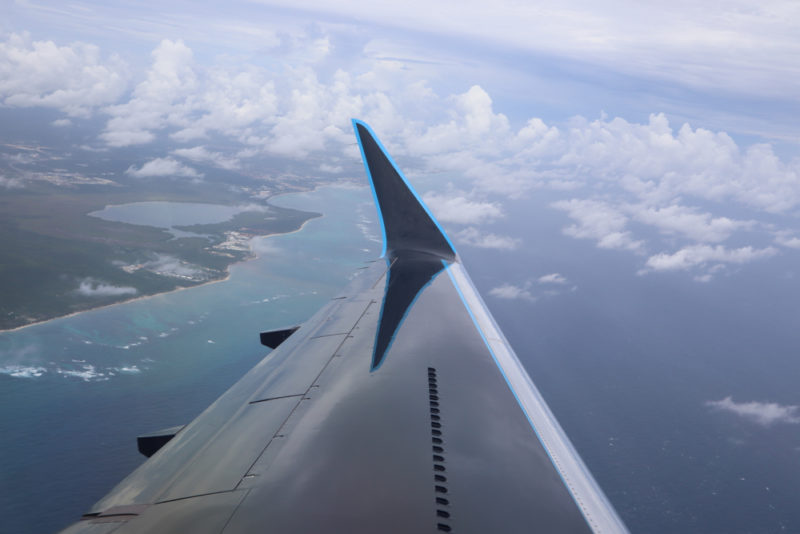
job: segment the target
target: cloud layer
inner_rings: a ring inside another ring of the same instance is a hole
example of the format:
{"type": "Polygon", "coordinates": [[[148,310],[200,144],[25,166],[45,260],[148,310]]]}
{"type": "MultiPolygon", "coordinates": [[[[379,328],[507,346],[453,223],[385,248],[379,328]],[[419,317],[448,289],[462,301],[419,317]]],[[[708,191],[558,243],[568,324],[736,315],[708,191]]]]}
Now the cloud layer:
{"type": "MultiPolygon", "coordinates": [[[[0,67],[7,75],[0,84],[4,105],[55,107],[74,117],[96,112],[108,119],[98,140],[110,148],[153,144],[156,139],[170,138],[173,144],[159,157],[132,166],[125,172],[132,177],[168,176],[199,179],[205,176],[190,165],[199,164],[235,171],[246,167],[248,159],[263,154],[324,161],[323,172],[341,173],[356,155],[349,120],[356,115],[370,123],[407,171],[430,177],[425,199],[441,222],[455,226],[454,238],[468,246],[510,250],[522,244],[521,238],[504,235],[489,226],[507,216],[506,203],[544,189],[561,195],[551,206],[572,220],[562,228],[567,236],[592,241],[601,248],[635,253],[641,257],[639,272],[686,271],[699,280],[709,280],[725,266],[742,265],[797,248],[799,230],[791,214],[800,207],[800,160],[783,161],[767,143],[741,147],[727,134],[684,124],[674,128],[664,114],[654,112],[644,124],[605,116],[592,120],[577,116],[561,124],[549,124],[538,116],[514,121],[496,109],[491,95],[479,84],[451,93],[436,89],[401,59],[369,56],[369,42],[345,69],[321,68],[335,46],[328,36],[305,36],[288,40],[292,64],[270,69],[254,62],[212,63],[197,58],[195,52],[181,40],[164,40],[153,49],[149,66],[123,98],[124,70],[112,56],[105,61],[97,47],[83,43],[63,45],[13,35],[0,47],[0,67]],[[48,74],[50,62],[67,64],[74,73],[48,74]],[[226,139],[227,151],[210,148],[205,144],[211,137],[226,139]]],[[[4,188],[14,183],[4,178],[4,188]]]]}

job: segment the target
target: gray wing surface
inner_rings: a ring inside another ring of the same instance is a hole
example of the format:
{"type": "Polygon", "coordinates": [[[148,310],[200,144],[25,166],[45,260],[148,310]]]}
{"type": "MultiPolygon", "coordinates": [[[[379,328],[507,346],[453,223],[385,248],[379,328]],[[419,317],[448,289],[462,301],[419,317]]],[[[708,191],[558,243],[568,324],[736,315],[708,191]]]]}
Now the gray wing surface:
{"type": "Polygon", "coordinates": [[[451,243],[366,124],[352,121],[382,220],[385,247],[383,256],[360,271],[353,284],[298,329],[281,330],[262,337],[278,347],[100,501],[64,533],[159,533],[454,532],[626,532],[625,528],[562,431],[476,292],[451,243]]]}

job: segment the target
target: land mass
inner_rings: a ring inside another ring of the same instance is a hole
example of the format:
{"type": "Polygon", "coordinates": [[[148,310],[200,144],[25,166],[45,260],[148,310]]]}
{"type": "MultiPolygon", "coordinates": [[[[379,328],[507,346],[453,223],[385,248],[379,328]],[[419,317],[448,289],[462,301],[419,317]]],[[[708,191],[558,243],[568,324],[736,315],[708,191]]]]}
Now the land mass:
{"type": "Polygon", "coordinates": [[[0,143],[0,176],[3,188],[0,205],[0,330],[7,330],[119,302],[193,286],[225,278],[231,264],[248,259],[252,255],[248,242],[253,237],[294,231],[319,214],[275,206],[268,203],[269,198],[278,193],[312,189],[316,184],[294,183],[289,179],[256,179],[241,175],[226,176],[222,179],[197,182],[165,179],[144,182],[130,179],[118,164],[116,171],[105,160],[85,163],[43,147],[0,143]],[[226,222],[175,227],[179,236],[163,228],[105,220],[89,214],[107,206],[144,201],[195,202],[249,207],[226,222]]]}

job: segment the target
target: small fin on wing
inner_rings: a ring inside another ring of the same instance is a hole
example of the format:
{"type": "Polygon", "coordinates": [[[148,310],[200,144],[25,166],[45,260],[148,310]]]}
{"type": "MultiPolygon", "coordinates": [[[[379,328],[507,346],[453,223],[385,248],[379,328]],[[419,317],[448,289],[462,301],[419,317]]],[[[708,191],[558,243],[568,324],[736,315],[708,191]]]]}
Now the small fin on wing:
{"type": "Polygon", "coordinates": [[[299,325],[287,328],[279,329],[260,333],[260,340],[261,344],[270,348],[275,349],[296,331],[301,327],[299,325]]]}
{"type": "Polygon", "coordinates": [[[398,168],[367,124],[353,118],[353,126],[358,140],[367,174],[370,181],[381,221],[383,231],[384,247],[383,255],[397,256],[404,252],[414,251],[428,253],[453,262],[456,257],[456,252],[446,235],[417,194],[407,182],[398,168]]]}
{"type": "Polygon", "coordinates": [[[149,458],[150,457],[167,443],[179,432],[183,429],[185,425],[179,425],[140,436],[137,437],[137,446],[140,453],[149,458]]]}

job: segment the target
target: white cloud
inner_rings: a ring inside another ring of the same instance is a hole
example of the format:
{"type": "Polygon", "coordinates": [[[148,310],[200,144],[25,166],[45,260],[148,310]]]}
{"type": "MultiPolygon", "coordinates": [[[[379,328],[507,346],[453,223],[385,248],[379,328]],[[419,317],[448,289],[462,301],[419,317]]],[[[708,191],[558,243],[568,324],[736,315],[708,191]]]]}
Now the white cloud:
{"type": "Polygon", "coordinates": [[[145,80],[137,85],[130,100],[126,103],[106,108],[106,112],[113,117],[107,122],[106,131],[100,136],[107,144],[118,147],[151,142],[155,137],[152,131],[160,129],[167,125],[174,116],[183,113],[181,107],[186,97],[197,90],[197,81],[193,66],[193,53],[182,41],[163,40],[152,53],[153,62],[145,80]]]}
{"type": "Polygon", "coordinates": [[[184,114],[174,117],[173,122],[182,129],[172,134],[173,139],[184,142],[207,137],[209,133],[216,131],[243,141],[247,136],[252,135],[251,128],[266,127],[273,122],[277,109],[277,98],[274,81],[268,78],[265,71],[246,65],[237,70],[218,68],[211,69],[197,74],[199,80],[197,92],[187,95],[182,105],[184,114]]]}
{"type": "Polygon", "coordinates": [[[103,298],[104,297],[128,295],[133,295],[138,293],[137,289],[133,287],[123,286],[116,286],[89,278],[85,278],[80,283],[76,292],[82,296],[103,298]]]}
{"type": "Polygon", "coordinates": [[[291,88],[277,104],[278,110],[271,122],[272,126],[266,136],[252,138],[251,144],[260,146],[269,153],[292,157],[304,157],[307,153],[325,150],[330,142],[340,147],[352,144],[350,118],[360,116],[370,118],[364,112],[365,100],[370,99],[373,103],[371,107],[380,108],[383,104],[389,109],[383,110],[384,116],[396,115],[390,100],[380,95],[369,95],[367,88],[361,89],[365,94],[358,94],[352,89],[353,81],[351,75],[343,71],[336,71],[330,83],[321,82],[315,71],[309,68],[298,68],[288,72],[291,88]]]}
{"type": "Polygon", "coordinates": [[[626,192],[648,205],[667,205],[685,196],[715,201],[733,200],[743,205],[776,213],[784,212],[800,204],[800,162],[784,163],[776,156],[769,145],[754,145],[742,151],[725,132],[715,133],[702,128],[693,129],[686,123],[674,133],[664,114],[652,114],[647,124],[634,124],[621,119],[587,121],[581,118],[574,119],[562,139],[563,143],[554,147],[554,151],[546,163],[562,169],[581,169],[588,179],[599,179],[618,185],[626,192]]]}
{"type": "Polygon", "coordinates": [[[691,245],[683,248],[672,254],[662,253],[651,256],[646,263],[647,267],[655,271],[663,271],[686,270],[709,263],[728,263],[741,264],[773,256],[779,252],[773,247],[758,249],[748,246],[732,249],[728,249],[720,245],[715,246],[703,245],[691,245]]]}
{"type": "Polygon", "coordinates": [[[800,238],[797,237],[791,234],[791,232],[784,231],[777,234],[775,238],[776,243],[785,247],[797,249],[800,249],[800,238]]]}
{"type": "Polygon", "coordinates": [[[518,286],[506,283],[494,288],[489,291],[490,295],[501,299],[510,300],[526,300],[532,302],[536,300],[536,299],[528,289],[529,285],[528,283],[523,286],[518,286]]]}
{"type": "Polygon", "coordinates": [[[157,254],[155,258],[142,264],[142,268],[165,276],[182,277],[194,277],[202,273],[202,269],[197,266],[190,264],[170,255],[164,254],[157,254]]]}
{"type": "Polygon", "coordinates": [[[551,205],[556,208],[567,212],[570,217],[575,220],[577,224],[566,227],[563,232],[571,237],[593,239],[597,241],[597,246],[601,248],[641,251],[644,242],[633,239],[631,232],[625,230],[628,219],[624,214],[607,203],[595,200],[573,198],[573,199],[555,202],[551,205]]]}
{"type": "Polygon", "coordinates": [[[522,243],[520,239],[489,233],[484,233],[474,227],[468,227],[454,234],[455,240],[473,247],[503,250],[512,250],[517,248],[522,243]]]}
{"type": "Polygon", "coordinates": [[[577,290],[577,286],[566,288],[567,279],[558,273],[552,273],[543,275],[534,280],[529,280],[520,285],[505,283],[491,289],[488,294],[497,298],[509,300],[525,300],[530,302],[534,302],[540,298],[550,298],[563,295],[565,291],[573,292],[577,290]],[[545,286],[534,295],[532,289],[535,283],[545,286]]]}
{"type": "Polygon", "coordinates": [[[52,125],[58,127],[67,127],[72,125],[72,121],[68,119],[58,119],[51,122],[52,125]]]}
{"type": "Polygon", "coordinates": [[[198,179],[203,177],[203,174],[171,158],[157,158],[146,163],[137,169],[133,165],[124,172],[128,175],[138,178],[161,176],[175,177],[174,176],[198,179]]]}
{"type": "Polygon", "coordinates": [[[738,403],[732,400],[731,395],[721,400],[715,401],[709,401],[705,404],[714,410],[725,411],[740,416],[745,419],[759,424],[765,426],[770,426],[777,423],[796,424],[800,423],[800,406],[790,405],[783,405],[776,403],[754,402],[746,402],[738,403]]]}
{"type": "Polygon", "coordinates": [[[339,174],[344,170],[342,166],[337,165],[333,165],[322,163],[318,167],[320,171],[324,173],[335,174],[339,174]]]}
{"type": "Polygon", "coordinates": [[[558,273],[552,273],[550,274],[544,275],[538,278],[538,282],[542,284],[564,284],[568,281],[565,277],[558,273]]]}
{"type": "Polygon", "coordinates": [[[9,189],[22,188],[23,186],[22,182],[18,179],[5,177],[4,175],[0,175],[0,188],[5,188],[9,189]]]}
{"type": "Polygon", "coordinates": [[[236,170],[241,166],[239,161],[235,158],[227,157],[220,153],[210,151],[202,146],[198,146],[191,148],[172,150],[172,154],[197,162],[208,162],[220,168],[228,170],[236,170]]]}
{"type": "Polygon", "coordinates": [[[433,192],[424,194],[423,199],[433,212],[438,221],[451,222],[461,224],[479,224],[503,217],[504,213],[498,203],[469,200],[466,197],[448,193],[440,194],[433,192]]]}
{"type": "Polygon", "coordinates": [[[714,217],[709,213],[698,213],[695,209],[674,204],[663,208],[649,207],[641,205],[629,207],[629,211],[637,221],[654,226],[664,233],[669,234],[681,234],[690,239],[701,242],[720,242],[729,238],[736,230],[750,228],[754,225],[754,221],[739,221],[730,219],[726,217],[714,217]]]}
{"type": "Polygon", "coordinates": [[[472,153],[494,153],[500,148],[494,145],[511,131],[506,115],[494,113],[492,99],[482,87],[474,85],[467,92],[451,96],[452,107],[450,111],[451,119],[447,122],[427,127],[422,135],[407,140],[413,153],[422,154],[457,154],[469,147],[472,153]]]}
{"type": "MultiPolygon", "coordinates": [[[[432,191],[424,196],[441,221],[477,226],[504,217],[502,197],[523,197],[534,189],[571,190],[570,199],[554,203],[575,221],[564,232],[574,238],[591,239],[601,248],[642,252],[655,246],[638,233],[645,224],[664,234],[700,245],[722,243],[736,233],[761,228],[758,218],[766,212],[777,216],[772,235],[790,235],[794,224],[783,216],[800,207],[800,160],[784,161],[766,144],[741,147],[726,133],[683,125],[674,129],[664,114],[653,114],[641,124],[604,116],[592,121],[578,116],[564,124],[549,124],[539,117],[512,121],[496,109],[491,95],[478,84],[451,95],[437,91],[419,73],[401,59],[363,54],[337,71],[318,64],[335,52],[336,41],[327,33],[310,35],[301,32],[280,40],[290,45],[298,63],[253,64],[241,61],[206,66],[183,41],[164,40],[153,50],[151,66],[125,102],[104,107],[110,117],[101,138],[108,146],[140,145],[168,135],[178,143],[224,135],[236,146],[236,158],[196,146],[172,150],[171,155],[234,170],[240,167],[240,159],[266,153],[296,158],[325,155],[325,163],[310,159],[320,170],[338,172],[340,165],[331,163],[330,155],[357,157],[348,120],[355,115],[371,123],[395,157],[406,158],[423,173],[446,176],[446,187],[472,191],[469,195],[432,191]],[[753,220],[736,220],[718,212],[725,203],[743,206],[753,220]],[[708,213],[694,206],[708,206],[708,213]]],[[[127,169],[131,176],[173,175],[197,178],[202,174],[169,156],[127,169]]],[[[520,241],[470,228],[459,233],[461,242],[493,248],[514,248],[520,241]]],[[[656,266],[677,261],[664,251],[651,257],[656,266]]],[[[82,52],[84,60],[100,62],[97,50],[82,52]]],[[[794,246],[790,238],[774,237],[779,245],[794,246]]],[[[67,53],[51,43],[41,49],[67,53]]]]}
{"type": "Polygon", "coordinates": [[[116,55],[105,61],[100,57],[98,46],[79,42],[66,46],[58,46],[52,41],[32,41],[27,34],[11,34],[5,42],[0,43],[0,100],[5,106],[20,107],[40,106],[58,109],[74,117],[88,117],[95,108],[115,101],[120,97],[126,86],[126,66],[116,55]]]}

